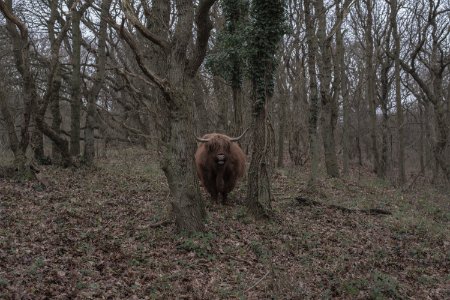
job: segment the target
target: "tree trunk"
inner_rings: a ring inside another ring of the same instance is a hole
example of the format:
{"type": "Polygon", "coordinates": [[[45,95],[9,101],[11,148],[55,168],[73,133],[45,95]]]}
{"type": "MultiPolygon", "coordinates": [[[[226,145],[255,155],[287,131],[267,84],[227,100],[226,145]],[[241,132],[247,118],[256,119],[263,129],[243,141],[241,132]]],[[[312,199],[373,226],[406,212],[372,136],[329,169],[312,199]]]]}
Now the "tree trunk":
{"type": "Polygon", "coordinates": [[[194,86],[193,89],[194,93],[195,111],[194,111],[197,122],[196,131],[196,135],[202,135],[206,133],[210,132],[210,123],[209,114],[206,109],[205,102],[205,96],[204,89],[202,85],[202,79],[197,75],[193,82],[194,86]]]}
{"type": "Polygon", "coordinates": [[[128,19],[142,34],[140,38],[146,38],[146,42],[151,43],[153,47],[140,47],[132,34],[118,24],[112,23],[115,28],[126,41],[134,53],[138,65],[148,79],[152,81],[158,88],[160,94],[158,98],[164,101],[159,102],[161,125],[160,138],[158,148],[160,155],[161,166],[167,178],[171,194],[171,203],[178,231],[194,232],[203,230],[206,212],[200,196],[194,161],[195,142],[194,137],[193,112],[195,102],[192,98],[194,94],[193,87],[196,74],[205,57],[212,25],[209,16],[209,11],[216,0],[203,0],[198,3],[196,14],[193,1],[181,0],[175,2],[175,8],[177,13],[176,22],[173,26],[169,25],[171,6],[169,1],[158,0],[152,2],[154,11],[164,11],[160,18],[151,18],[147,20],[151,26],[146,28],[134,15],[130,2],[123,1],[122,6],[128,19]],[[196,40],[192,46],[194,23],[196,31],[196,40]],[[169,42],[169,30],[173,27],[172,35],[169,42]],[[157,54],[144,56],[142,48],[146,49],[146,54],[157,54]],[[159,31],[161,34],[155,35],[154,31],[159,31]],[[151,61],[152,69],[148,68],[151,61]]]}
{"type": "Polygon", "coordinates": [[[398,9],[397,0],[391,0],[390,3],[391,12],[390,19],[394,43],[394,55],[395,63],[394,61],[395,90],[396,116],[397,115],[396,121],[398,136],[398,179],[400,184],[402,185],[406,182],[405,163],[405,154],[404,144],[403,113],[403,109],[401,101],[400,78],[400,64],[399,60],[400,52],[400,38],[398,34],[397,23],[397,13],[398,9]]]}
{"type": "MultiPolygon", "coordinates": [[[[356,114],[357,116],[357,127],[356,144],[358,160],[358,165],[361,166],[363,165],[362,153],[361,142],[361,134],[362,136],[361,129],[362,131],[361,124],[361,116],[362,112],[361,107],[361,98],[362,97],[358,97],[357,104],[356,114]]],[[[361,93],[358,93],[359,95],[360,96],[361,93]]]]}
{"type": "Polygon", "coordinates": [[[365,26],[366,44],[366,77],[367,75],[366,100],[368,101],[369,109],[370,127],[371,149],[373,160],[373,166],[375,173],[379,173],[380,162],[378,149],[377,142],[377,117],[376,112],[377,106],[375,94],[375,84],[376,76],[374,66],[373,51],[374,53],[373,38],[372,34],[373,24],[373,16],[372,12],[373,8],[372,0],[366,0],[367,12],[367,18],[365,26]]]}
{"type": "Polygon", "coordinates": [[[388,126],[389,116],[386,107],[385,109],[383,109],[382,127],[382,131],[381,152],[381,157],[379,169],[379,175],[378,173],[379,178],[386,178],[387,173],[388,169],[388,134],[389,130],[388,126]]]}
{"type": "MultiPolygon", "coordinates": [[[[280,91],[279,99],[278,104],[279,113],[279,117],[278,124],[279,122],[278,139],[278,144],[277,148],[278,150],[277,163],[277,167],[281,169],[284,165],[284,149],[285,135],[287,119],[287,114],[286,110],[287,102],[287,96],[285,93],[285,91],[283,87],[283,92],[280,91]]],[[[279,86],[281,85],[280,83],[279,86]]],[[[298,129],[293,129],[296,130],[298,129]]]]}
{"type": "Polygon", "coordinates": [[[269,164],[267,154],[269,150],[268,139],[268,132],[266,116],[266,108],[264,107],[257,113],[253,113],[252,128],[252,152],[251,161],[248,172],[248,184],[246,201],[248,209],[258,218],[270,218],[273,214],[271,205],[272,197],[268,170],[269,164]]]}
{"type": "Polygon", "coordinates": [[[420,102],[418,98],[418,103],[419,110],[420,130],[419,148],[420,164],[420,172],[424,177],[425,175],[425,129],[424,122],[425,122],[422,104],[420,102]]]}
{"type": "MultiPolygon", "coordinates": [[[[388,137],[389,129],[388,125],[389,119],[388,109],[389,101],[389,92],[390,88],[389,77],[389,72],[391,68],[391,63],[390,59],[387,55],[382,57],[380,54],[381,67],[380,74],[380,97],[379,101],[382,112],[382,128],[381,132],[382,136],[381,143],[381,157],[379,167],[378,178],[386,178],[388,167],[388,137]]],[[[390,43],[389,34],[387,34],[386,45],[385,47],[388,48],[390,43]]]]}
{"type": "Polygon", "coordinates": [[[437,133],[437,139],[435,143],[435,156],[438,162],[444,173],[445,179],[450,182],[450,164],[449,159],[446,155],[447,139],[449,134],[445,108],[444,107],[444,103],[438,102],[434,105],[435,113],[435,117],[437,133]]]}
{"type": "Polygon", "coordinates": [[[273,157],[271,138],[273,133],[269,127],[267,111],[268,103],[273,94],[274,86],[275,60],[274,58],[277,48],[282,36],[282,31],[281,26],[284,13],[283,4],[281,0],[253,1],[251,8],[252,28],[253,34],[250,38],[249,44],[253,51],[250,55],[249,61],[252,87],[252,123],[253,133],[252,154],[248,176],[248,186],[246,204],[252,214],[258,218],[270,218],[273,214],[271,203],[272,199],[270,177],[270,161],[273,157]]]}
{"type": "Polygon", "coordinates": [[[73,156],[80,156],[80,133],[81,111],[81,41],[82,37],[80,27],[81,13],[76,11],[73,13],[72,26],[72,55],[71,62],[72,66],[71,83],[71,120],[70,143],[70,154],[73,156]]]}
{"type": "Polygon", "coordinates": [[[304,61],[297,61],[296,66],[300,70],[296,72],[297,76],[290,76],[293,91],[292,100],[292,111],[289,112],[291,122],[289,131],[289,154],[292,161],[296,166],[302,166],[307,161],[309,152],[308,143],[308,134],[306,133],[308,126],[308,96],[306,84],[306,78],[304,61]]]}
{"type": "Polygon", "coordinates": [[[35,130],[32,134],[31,141],[31,147],[33,151],[34,157],[35,160],[40,164],[41,164],[45,163],[46,159],[44,151],[44,145],[43,134],[39,130],[35,130]]]}
{"type": "MultiPolygon", "coordinates": [[[[244,130],[243,126],[243,96],[242,89],[241,85],[237,86],[232,85],[232,90],[234,119],[234,123],[233,136],[240,136],[244,130]]],[[[241,145],[241,142],[239,142],[239,145],[241,145]]]]}
{"type": "MultiPolygon", "coordinates": [[[[62,116],[61,115],[59,99],[59,92],[61,85],[61,78],[58,74],[58,78],[55,81],[53,86],[54,90],[52,93],[51,105],[52,123],[52,130],[59,135],[61,131],[62,116]]],[[[52,153],[51,155],[52,159],[52,163],[59,164],[61,163],[61,155],[60,151],[54,142],[52,142],[52,153]]]]}
{"type": "Polygon", "coordinates": [[[92,165],[95,155],[95,127],[98,127],[96,108],[96,104],[97,98],[103,85],[105,76],[106,54],[107,23],[106,17],[108,16],[111,3],[112,0],[103,0],[101,6],[100,26],[99,28],[97,53],[96,64],[97,70],[93,77],[93,85],[88,94],[88,102],[86,118],[85,141],[84,160],[87,165],[92,165]]]}
{"type": "Polygon", "coordinates": [[[229,101],[226,96],[226,92],[223,87],[223,83],[221,81],[219,76],[214,76],[213,80],[214,92],[216,96],[218,104],[218,116],[216,128],[221,132],[224,133],[228,133],[228,101],[229,101]]]}
{"type": "Polygon", "coordinates": [[[338,74],[336,75],[340,77],[339,83],[340,93],[342,97],[343,108],[342,141],[342,150],[343,172],[344,177],[349,175],[349,146],[350,142],[349,129],[350,122],[349,118],[350,112],[349,98],[348,87],[348,80],[346,72],[345,57],[345,51],[343,41],[342,29],[341,31],[343,15],[340,12],[339,6],[341,2],[340,0],[337,1],[336,15],[337,21],[340,25],[336,32],[336,54],[338,70],[338,74]]]}
{"type": "Polygon", "coordinates": [[[206,212],[204,204],[200,194],[194,160],[194,154],[196,146],[193,138],[194,134],[193,129],[193,121],[190,116],[193,109],[188,107],[192,103],[185,95],[189,92],[182,90],[177,90],[174,100],[182,106],[179,110],[172,110],[166,119],[167,129],[163,137],[163,142],[161,145],[162,153],[161,162],[162,168],[167,178],[171,193],[171,204],[177,228],[181,231],[192,232],[204,230],[204,221],[206,216],[206,212]]]}
{"type": "Polygon", "coordinates": [[[317,84],[316,65],[317,41],[315,38],[315,31],[313,17],[311,13],[310,0],[305,0],[304,4],[305,8],[306,36],[308,47],[308,63],[309,85],[310,94],[309,109],[309,126],[308,128],[309,136],[311,167],[309,181],[309,186],[314,186],[316,182],[318,173],[318,161],[319,159],[317,135],[317,124],[319,112],[318,99],[317,84]]]}
{"type": "Polygon", "coordinates": [[[24,92],[23,103],[24,101],[23,119],[23,123],[21,127],[20,140],[18,140],[18,145],[22,154],[23,152],[23,159],[19,160],[25,162],[25,155],[30,141],[29,128],[36,99],[34,79],[31,71],[30,58],[30,47],[31,43],[29,42],[28,31],[24,23],[19,20],[14,21],[14,18],[18,18],[12,13],[12,0],[8,0],[0,9],[7,20],[6,24],[6,28],[11,38],[11,42],[13,50],[13,54],[15,59],[15,65],[22,78],[24,92]]]}
{"type": "MultiPolygon", "coordinates": [[[[336,97],[333,97],[331,87],[332,66],[331,43],[331,38],[328,38],[326,30],[327,26],[326,17],[326,11],[322,0],[317,0],[313,2],[318,20],[318,24],[317,37],[320,50],[317,61],[319,70],[320,86],[320,93],[322,108],[321,120],[322,126],[322,136],[324,148],[325,159],[325,163],[328,176],[333,177],[339,177],[339,170],[337,162],[335,139],[335,130],[337,118],[337,104],[336,97]]],[[[335,78],[340,80],[340,76],[339,72],[335,72],[335,78]]],[[[339,91],[335,89],[335,93],[339,93],[339,91]]]]}
{"type": "Polygon", "coordinates": [[[2,86],[0,86],[0,114],[3,118],[3,123],[8,134],[9,146],[14,155],[14,164],[17,170],[19,177],[23,178],[24,177],[28,178],[33,175],[30,170],[26,165],[26,157],[25,153],[21,147],[16,133],[15,128],[14,122],[9,110],[7,103],[6,94],[2,86]]]}

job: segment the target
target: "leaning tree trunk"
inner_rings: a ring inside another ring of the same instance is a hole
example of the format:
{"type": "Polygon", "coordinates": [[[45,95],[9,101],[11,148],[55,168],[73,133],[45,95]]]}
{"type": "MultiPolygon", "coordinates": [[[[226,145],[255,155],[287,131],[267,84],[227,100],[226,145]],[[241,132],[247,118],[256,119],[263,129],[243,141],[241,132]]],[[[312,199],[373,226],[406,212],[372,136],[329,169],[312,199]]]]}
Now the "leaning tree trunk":
{"type": "Polygon", "coordinates": [[[15,61],[15,65],[22,78],[24,93],[23,101],[24,106],[23,111],[23,123],[21,124],[20,141],[16,133],[14,123],[7,106],[6,97],[2,89],[3,95],[0,95],[0,108],[5,120],[5,125],[7,128],[11,150],[13,151],[15,158],[15,164],[19,172],[19,176],[23,175],[28,178],[29,173],[29,169],[26,165],[26,152],[29,145],[29,127],[32,117],[33,110],[35,106],[35,99],[33,77],[31,72],[30,55],[30,44],[28,34],[28,30],[24,23],[12,13],[12,0],[4,2],[0,2],[0,11],[6,19],[6,28],[11,38],[11,42],[15,61]]]}

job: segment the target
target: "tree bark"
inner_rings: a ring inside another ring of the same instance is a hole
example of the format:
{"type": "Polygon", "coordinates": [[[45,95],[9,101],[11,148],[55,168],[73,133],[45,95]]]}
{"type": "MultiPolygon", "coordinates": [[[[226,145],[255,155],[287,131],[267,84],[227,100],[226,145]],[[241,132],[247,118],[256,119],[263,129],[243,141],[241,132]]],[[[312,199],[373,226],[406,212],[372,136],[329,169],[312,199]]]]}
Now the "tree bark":
{"type": "Polygon", "coordinates": [[[80,11],[75,11],[72,16],[72,53],[71,62],[72,66],[71,83],[71,120],[70,143],[70,154],[75,157],[80,155],[80,144],[81,110],[81,41],[82,37],[80,27],[81,18],[82,16],[80,11]]]}
{"type": "Polygon", "coordinates": [[[20,136],[19,145],[21,152],[26,153],[30,141],[29,126],[31,121],[33,110],[36,104],[35,101],[36,97],[34,80],[31,72],[30,57],[30,45],[27,28],[23,22],[12,13],[12,0],[8,0],[5,2],[0,0],[0,10],[7,20],[6,26],[7,30],[11,37],[13,52],[15,60],[15,65],[21,76],[23,81],[24,95],[23,99],[24,103],[23,120],[20,136]]]}
{"type": "Polygon", "coordinates": [[[9,146],[14,155],[14,165],[16,168],[20,177],[31,175],[30,169],[26,165],[26,157],[25,153],[21,147],[20,148],[20,143],[16,133],[15,128],[14,122],[8,107],[7,102],[6,94],[3,86],[0,86],[0,114],[3,118],[3,123],[7,132],[8,136],[9,146]]]}
{"type": "MultiPolygon", "coordinates": [[[[314,5],[318,21],[318,29],[316,34],[317,36],[319,48],[318,62],[320,85],[320,89],[319,87],[322,109],[321,119],[322,127],[322,136],[324,148],[325,159],[325,163],[328,176],[333,177],[339,177],[339,170],[337,162],[335,136],[335,130],[338,113],[336,97],[332,97],[331,82],[332,70],[331,37],[327,37],[327,32],[326,11],[322,0],[315,0],[314,5]]],[[[335,79],[340,78],[340,74],[335,74],[335,79]]]]}
{"type": "Polygon", "coordinates": [[[309,110],[309,125],[308,129],[309,137],[311,166],[309,180],[309,185],[314,186],[316,182],[318,174],[318,163],[319,157],[317,135],[317,125],[319,112],[317,83],[316,64],[317,40],[315,38],[315,31],[313,17],[312,12],[311,14],[310,0],[305,0],[304,3],[305,8],[306,38],[308,46],[308,64],[309,86],[310,93],[309,110]]]}
{"type": "Polygon", "coordinates": [[[246,204],[252,214],[258,218],[270,218],[273,214],[271,203],[273,197],[271,192],[270,171],[270,161],[273,157],[271,138],[272,131],[269,125],[267,111],[268,103],[273,95],[274,85],[275,63],[274,56],[282,36],[282,32],[281,25],[284,12],[282,0],[266,0],[264,1],[256,1],[252,3],[251,12],[252,24],[251,29],[253,33],[250,38],[249,45],[253,51],[250,55],[249,61],[252,87],[252,127],[253,131],[252,154],[248,175],[248,187],[246,200],[246,204]]]}
{"type": "Polygon", "coordinates": [[[374,51],[372,31],[373,29],[373,7],[372,0],[366,0],[367,13],[366,20],[365,28],[366,54],[366,74],[367,78],[366,97],[369,107],[370,128],[371,148],[373,163],[374,172],[379,175],[380,162],[378,149],[377,136],[377,117],[376,112],[377,106],[375,94],[375,84],[376,74],[375,74],[373,53],[374,51]]]}
{"type": "Polygon", "coordinates": [[[419,111],[420,129],[419,149],[420,163],[420,174],[424,176],[425,176],[425,160],[426,162],[425,153],[425,127],[424,122],[425,122],[422,104],[420,103],[419,99],[417,99],[419,111]]]}
{"type": "MultiPolygon", "coordinates": [[[[388,139],[389,129],[388,125],[389,119],[389,113],[388,109],[389,101],[389,91],[390,89],[389,74],[391,67],[391,62],[390,58],[386,55],[382,58],[380,54],[381,67],[380,74],[380,106],[382,111],[381,148],[381,153],[378,176],[380,178],[386,178],[388,167],[388,139]]],[[[389,48],[390,39],[389,38],[390,33],[388,33],[386,40],[386,48],[389,48]]]]}
{"type": "Polygon", "coordinates": [[[94,133],[95,127],[98,127],[96,108],[96,101],[104,82],[106,62],[106,49],[107,27],[107,14],[108,16],[112,0],[103,0],[101,6],[100,24],[98,36],[98,43],[96,63],[96,72],[93,76],[93,86],[88,92],[88,102],[86,120],[85,139],[84,162],[88,165],[92,165],[95,157],[95,138],[94,133]]]}
{"type": "Polygon", "coordinates": [[[277,144],[278,142],[277,150],[278,148],[277,157],[277,167],[281,169],[284,165],[284,152],[285,136],[287,121],[287,104],[288,106],[287,100],[288,96],[287,96],[285,88],[282,83],[279,83],[279,94],[278,109],[279,113],[278,124],[279,125],[278,130],[278,139],[277,144]]]}
{"type": "Polygon", "coordinates": [[[342,26],[343,16],[340,12],[340,6],[341,0],[336,0],[337,4],[336,13],[337,22],[340,24],[336,32],[336,52],[338,71],[339,72],[335,75],[340,77],[339,83],[340,93],[342,97],[343,108],[342,141],[342,153],[343,169],[342,171],[344,176],[349,176],[350,139],[349,131],[350,127],[350,106],[349,101],[348,82],[348,78],[346,73],[345,56],[345,50],[343,42],[343,36],[341,28],[342,26]]]}
{"type": "MultiPolygon", "coordinates": [[[[216,0],[203,0],[198,3],[196,13],[194,13],[194,2],[187,0],[179,0],[175,2],[177,17],[171,42],[167,41],[169,26],[163,23],[155,28],[163,33],[156,35],[154,30],[150,30],[142,25],[134,14],[129,1],[122,0],[122,5],[128,20],[135,26],[146,40],[153,43],[159,50],[157,72],[149,68],[141,49],[134,38],[130,33],[110,19],[111,24],[116,28],[131,48],[135,56],[138,65],[148,79],[158,87],[163,101],[160,108],[162,122],[161,137],[159,144],[159,150],[162,168],[167,178],[172,196],[171,203],[178,231],[194,232],[203,230],[206,211],[200,195],[194,162],[194,154],[195,148],[193,118],[193,107],[195,102],[192,98],[194,82],[197,71],[204,59],[212,26],[209,17],[209,10],[216,0]],[[192,40],[194,21],[196,25],[196,40],[189,60],[187,55],[189,45],[192,40]]],[[[158,9],[164,9],[170,12],[170,1],[154,1],[153,5],[158,9]]]]}
{"type": "Polygon", "coordinates": [[[272,199],[268,169],[269,165],[267,152],[269,151],[268,138],[268,132],[266,116],[266,108],[264,107],[258,112],[253,114],[252,123],[252,157],[248,172],[247,205],[247,206],[254,216],[258,218],[270,218],[273,214],[271,203],[272,199]]]}
{"type": "MultiPolygon", "coordinates": [[[[51,100],[51,104],[52,124],[52,130],[59,135],[61,132],[62,117],[61,115],[59,99],[59,92],[61,85],[61,76],[55,80],[54,87],[53,95],[51,100]]],[[[57,164],[61,163],[61,155],[60,151],[53,141],[52,144],[52,162],[57,164]]]]}
{"type": "Polygon", "coordinates": [[[390,6],[391,10],[390,19],[394,43],[394,65],[395,87],[396,118],[396,122],[398,135],[398,179],[400,184],[402,185],[406,182],[405,163],[404,131],[403,126],[403,109],[401,101],[400,78],[400,38],[398,33],[397,24],[397,17],[398,7],[397,0],[390,0],[390,6]]]}

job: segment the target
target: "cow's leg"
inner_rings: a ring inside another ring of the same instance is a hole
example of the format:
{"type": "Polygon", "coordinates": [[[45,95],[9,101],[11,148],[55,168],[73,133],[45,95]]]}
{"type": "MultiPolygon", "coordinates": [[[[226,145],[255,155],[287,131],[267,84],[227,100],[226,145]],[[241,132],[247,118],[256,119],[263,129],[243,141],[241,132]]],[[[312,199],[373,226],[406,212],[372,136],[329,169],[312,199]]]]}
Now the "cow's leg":
{"type": "Polygon", "coordinates": [[[218,198],[219,194],[217,191],[217,189],[216,191],[215,189],[211,191],[210,194],[213,202],[217,203],[218,202],[218,198]]]}
{"type": "Polygon", "coordinates": [[[224,192],[222,194],[222,204],[225,204],[223,205],[227,204],[227,194],[228,193],[224,192]]]}

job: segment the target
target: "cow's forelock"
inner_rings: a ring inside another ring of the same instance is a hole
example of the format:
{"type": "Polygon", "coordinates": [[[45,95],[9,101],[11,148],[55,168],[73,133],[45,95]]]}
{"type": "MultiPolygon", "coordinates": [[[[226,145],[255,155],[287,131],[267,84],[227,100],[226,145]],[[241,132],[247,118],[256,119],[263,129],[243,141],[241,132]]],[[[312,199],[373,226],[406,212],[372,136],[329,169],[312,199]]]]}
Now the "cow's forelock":
{"type": "Polygon", "coordinates": [[[220,153],[222,154],[229,153],[230,149],[230,144],[232,143],[228,140],[220,136],[215,136],[208,142],[207,146],[210,153],[218,154],[220,153]]]}

